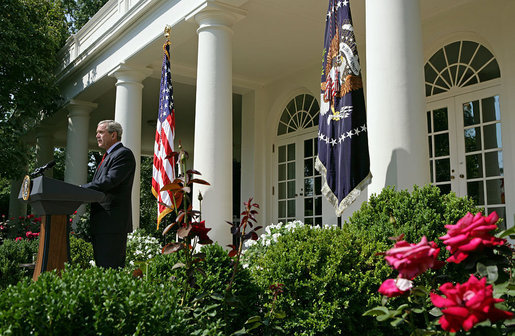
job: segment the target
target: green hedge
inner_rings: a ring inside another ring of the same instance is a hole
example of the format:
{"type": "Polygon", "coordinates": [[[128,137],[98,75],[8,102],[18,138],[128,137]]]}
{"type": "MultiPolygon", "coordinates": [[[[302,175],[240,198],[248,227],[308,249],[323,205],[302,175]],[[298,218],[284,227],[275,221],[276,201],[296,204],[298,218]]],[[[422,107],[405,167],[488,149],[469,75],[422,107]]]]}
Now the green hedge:
{"type": "MultiPolygon", "coordinates": [[[[202,246],[201,252],[205,254],[205,260],[197,265],[204,271],[205,275],[196,271],[196,289],[190,291],[187,300],[190,306],[202,305],[216,307],[212,314],[211,319],[225,319],[229,321],[223,330],[227,333],[240,329],[249,317],[256,314],[258,307],[259,288],[253,282],[249,271],[245,269],[240,269],[236,276],[232,293],[237,300],[231,306],[223,306],[221,300],[223,296],[232,272],[232,259],[228,257],[227,252],[217,244],[202,246]],[[197,299],[200,295],[204,296],[201,302],[197,299]]],[[[148,265],[146,276],[148,281],[162,283],[173,281],[179,286],[181,280],[185,278],[185,273],[183,268],[172,269],[174,265],[181,261],[181,252],[165,255],[160,255],[154,258],[148,265]]],[[[205,319],[202,323],[212,323],[205,319]]]]}
{"type": "Polygon", "coordinates": [[[190,332],[184,324],[183,312],[178,307],[178,293],[172,286],[164,284],[157,286],[151,283],[137,279],[122,271],[105,270],[95,267],[85,270],[78,268],[68,268],[60,278],[53,272],[47,272],[41,275],[37,282],[26,280],[8,288],[0,293],[0,335],[7,335],[156,335],[161,334],[186,335],[190,332]]]}
{"type": "MultiPolygon", "coordinates": [[[[364,311],[381,303],[381,295],[376,291],[384,280],[397,275],[378,253],[387,251],[394,243],[390,238],[404,233],[408,242],[419,242],[423,234],[430,240],[435,240],[445,232],[445,224],[454,223],[469,211],[474,212],[478,211],[470,200],[458,198],[454,195],[440,195],[439,188],[427,186],[422,188],[416,187],[412,193],[386,188],[380,195],[374,195],[344,224],[342,229],[320,229],[304,227],[280,237],[277,243],[270,245],[265,253],[251,266],[255,280],[265,294],[270,284],[281,283],[285,284],[285,292],[278,299],[276,309],[286,312],[285,319],[277,322],[285,329],[287,335],[402,335],[408,332],[385,325],[379,325],[373,318],[361,316],[364,311]]],[[[437,272],[429,272],[420,282],[440,281],[437,272]]],[[[272,300],[269,292],[268,303],[272,300]]],[[[271,308],[270,302],[265,310],[271,308]]]]}
{"type": "Polygon", "coordinates": [[[17,241],[6,239],[0,246],[0,290],[10,285],[14,285],[23,278],[32,276],[33,271],[32,269],[20,267],[20,264],[32,263],[34,257],[37,253],[39,241],[38,239],[34,240],[21,240],[17,241]]]}

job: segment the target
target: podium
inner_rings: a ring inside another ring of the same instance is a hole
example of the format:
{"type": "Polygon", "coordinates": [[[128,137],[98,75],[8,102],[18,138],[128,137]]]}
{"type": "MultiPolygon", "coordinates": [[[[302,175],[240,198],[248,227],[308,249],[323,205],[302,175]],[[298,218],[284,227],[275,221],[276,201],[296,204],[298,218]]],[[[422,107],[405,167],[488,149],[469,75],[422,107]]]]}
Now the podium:
{"type": "Polygon", "coordinates": [[[61,181],[43,176],[36,177],[31,181],[27,175],[20,191],[19,198],[28,202],[31,206],[35,214],[40,215],[42,219],[39,239],[40,239],[38,252],[33,276],[33,280],[37,280],[41,273],[50,270],[56,269],[59,271],[64,268],[64,263],[69,260],[70,253],[69,234],[70,230],[69,217],[81,204],[101,201],[105,195],[101,192],[84,188],[61,181]]]}

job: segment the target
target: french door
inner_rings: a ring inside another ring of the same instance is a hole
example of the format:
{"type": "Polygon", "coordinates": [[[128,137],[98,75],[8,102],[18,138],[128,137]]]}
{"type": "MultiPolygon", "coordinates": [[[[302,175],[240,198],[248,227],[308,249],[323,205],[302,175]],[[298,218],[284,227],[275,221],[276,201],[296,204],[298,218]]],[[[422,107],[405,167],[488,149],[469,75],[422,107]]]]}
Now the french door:
{"type": "Polygon", "coordinates": [[[279,140],[276,146],[275,154],[277,171],[276,180],[273,193],[277,211],[276,217],[278,221],[284,223],[298,219],[302,221],[306,224],[315,225],[322,225],[322,208],[321,177],[314,167],[315,161],[318,151],[316,134],[309,132],[308,134],[300,135],[279,140]]]}
{"type": "Polygon", "coordinates": [[[427,122],[430,164],[431,182],[438,187],[445,193],[452,191],[459,196],[470,196],[478,206],[485,208],[485,215],[495,211],[506,222],[505,188],[502,133],[501,126],[501,106],[500,97],[495,90],[490,89],[427,103],[427,122]]]}

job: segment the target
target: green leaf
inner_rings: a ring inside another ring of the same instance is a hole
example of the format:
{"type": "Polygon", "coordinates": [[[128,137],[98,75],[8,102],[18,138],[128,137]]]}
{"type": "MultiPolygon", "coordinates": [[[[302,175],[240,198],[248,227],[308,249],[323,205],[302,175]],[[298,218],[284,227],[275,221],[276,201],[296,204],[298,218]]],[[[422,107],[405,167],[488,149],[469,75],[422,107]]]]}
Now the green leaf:
{"type": "Polygon", "coordinates": [[[429,311],[430,316],[431,315],[437,317],[442,316],[443,314],[439,308],[435,307],[433,308],[429,311]]]}
{"type": "Polygon", "coordinates": [[[488,282],[493,283],[497,280],[499,276],[498,271],[498,267],[494,265],[495,266],[488,266],[486,267],[487,271],[488,282]]]}
{"type": "Polygon", "coordinates": [[[476,269],[479,274],[483,277],[486,277],[488,274],[487,266],[486,266],[482,263],[478,262],[476,266],[476,269]]]}
{"type": "Polygon", "coordinates": [[[388,314],[390,313],[388,309],[389,308],[387,308],[383,306],[377,306],[363,313],[362,316],[376,316],[388,314]]]}
{"type": "Polygon", "coordinates": [[[503,238],[510,235],[514,235],[515,233],[515,226],[512,226],[512,227],[499,233],[498,237],[501,238],[503,238]]]}
{"type": "Polygon", "coordinates": [[[283,311],[275,311],[274,313],[274,317],[278,319],[284,319],[286,317],[286,313],[283,311]]]}
{"type": "Polygon", "coordinates": [[[244,323],[247,324],[259,322],[263,321],[262,320],[261,316],[252,316],[254,317],[251,317],[244,323]]]}
{"type": "Polygon", "coordinates": [[[389,323],[391,324],[391,325],[395,327],[396,327],[403,323],[404,321],[405,320],[401,318],[397,318],[389,323]]]}

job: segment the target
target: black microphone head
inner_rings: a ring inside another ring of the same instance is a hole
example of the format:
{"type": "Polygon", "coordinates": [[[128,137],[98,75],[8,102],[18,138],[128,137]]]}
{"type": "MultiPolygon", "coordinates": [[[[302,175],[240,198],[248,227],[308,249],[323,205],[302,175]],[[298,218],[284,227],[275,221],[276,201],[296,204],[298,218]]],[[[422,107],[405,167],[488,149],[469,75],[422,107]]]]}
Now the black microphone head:
{"type": "Polygon", "coordinates": [[[53,160],[49,162],[45,165],[46,170],[47,169],[51,168],[56,165],[56,161],[54,160],[53,160]]]}

